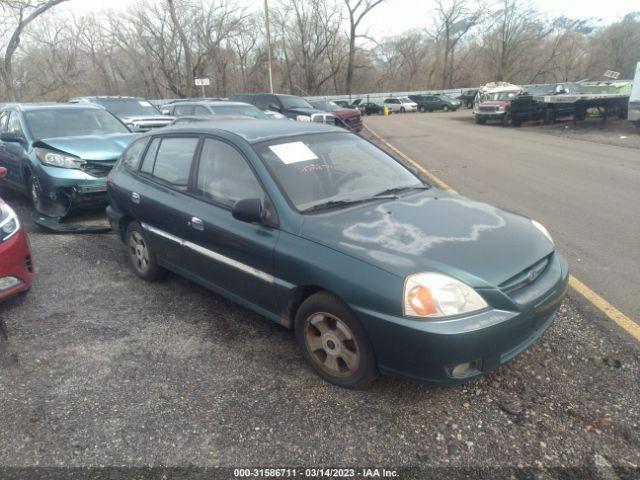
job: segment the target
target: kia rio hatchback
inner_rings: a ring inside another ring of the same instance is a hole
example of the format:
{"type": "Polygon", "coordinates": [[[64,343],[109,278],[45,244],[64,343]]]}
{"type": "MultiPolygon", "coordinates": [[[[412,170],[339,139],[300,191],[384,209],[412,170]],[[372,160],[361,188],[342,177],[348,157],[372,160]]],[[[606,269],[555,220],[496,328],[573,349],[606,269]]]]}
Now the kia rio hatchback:
{"type": "Polygon", "coordinates": [[[167,269],[193,280],[293,330],[310,367],[327,380],[345,387],[363,387],[382,372],[422,381],[447,383],[472,379],[508,361],[528,347],[549,327],[567,290],[568,266],[544,227],[531,219],[437,189],[426,183],[404,165],[364,139],[334,127],[311,123],[234,120],[223,125],[202,122],[167,128],[136,139],[124,153],[108,180],[109,219],[124,241],[134,272],[145,280],[157,279],[167,269]]]}

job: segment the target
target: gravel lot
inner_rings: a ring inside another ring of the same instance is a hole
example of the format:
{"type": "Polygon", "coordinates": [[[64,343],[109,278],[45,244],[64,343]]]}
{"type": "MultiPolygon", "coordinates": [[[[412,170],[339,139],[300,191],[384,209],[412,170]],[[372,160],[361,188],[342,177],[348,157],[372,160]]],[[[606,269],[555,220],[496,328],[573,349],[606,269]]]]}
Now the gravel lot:
{"type": "MultiPolygon", "coordinates": [[[[31,224],[25,200],[4,190],[0,194],[18,210],[30,233],[38,275],[32,291],[25,297],[0,305],[0,314],[8,339],[0,342],[0,406],[4,414],[0,436],[0,466],[313,466],[414,467],[453,466],[468,468],[476,478],[489,467],[535,468],[533,477],[515,471],[513,478],[633,478],[640,461],[640,349],[631,339],[570,295],[556,322],[540,341],[510,364],[474,383],[442,389],[384,376],[367,391],[347,391],[321,381],[304,363],[291,332],[173,274],[155,285],[138,280],[126,265],[124,249],[115,235],[52,235],[31,224]]],[[[495,471],[485,478],[499,478],[495,471]]]]}

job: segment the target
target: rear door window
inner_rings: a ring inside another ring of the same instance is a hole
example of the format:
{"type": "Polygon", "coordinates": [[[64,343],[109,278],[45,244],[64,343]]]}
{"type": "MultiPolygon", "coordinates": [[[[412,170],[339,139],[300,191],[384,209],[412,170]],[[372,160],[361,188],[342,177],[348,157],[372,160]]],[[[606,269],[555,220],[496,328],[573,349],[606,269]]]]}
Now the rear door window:
{"type": "Polygon", "coordinates": [[[181,190],[186,190],[188,186],[191,166],[199,141],[199,137],[163,137],[156,155],[152,176],[181,190]]]}
{"type": "Polygon", "coordinates": [[[152,173],[158,148],[160,144],[161,139],[158,137],[153,139],[151,144],[144,158],[140,171],[144,173],[150,174],[152,173]]]}
{"type": "Polygon", "coordinates": [[[193,115],[194,109],[194,107],[189,105],[178,105],[180,106],[176,106],[174,112],[174,116],[184,116],[193,115]]]}
{"type": "Polygon", "coordinates": [[[206,108],[202,106],[195,106],[194,109],[194,114],[197,115],[211,115],[211,112],[206,108]]]}

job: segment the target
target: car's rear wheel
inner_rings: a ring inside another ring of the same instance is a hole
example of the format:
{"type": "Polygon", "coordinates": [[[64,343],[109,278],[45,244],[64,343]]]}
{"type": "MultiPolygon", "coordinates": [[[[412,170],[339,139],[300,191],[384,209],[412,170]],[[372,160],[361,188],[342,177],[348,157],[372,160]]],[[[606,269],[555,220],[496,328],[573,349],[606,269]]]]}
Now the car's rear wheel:
{"type": "Polygon", "coordinates": [[[326,292],[320,292],[306,299],[297,311],[295,320],[296,338],[306,360],[316,372],[327,381],[346,388],[362,388],[368,385],[378,376],[378,372],[372,346],[360,322],[345,304],[334,296],[326,292]]]}
{"type": "Polygon", "coordinates": [[[404,113],[406,112],[405,107],[401,107],[400,109],[400,113],[404,113]]]}
{"type": "Polygon", "coordinates": [[[446,112],[447,112],[451,109],[450,108],[448,105],[444,105],[443,107],[443,111],[446,112]]]}
{"type": "Polygon", "coordinates": [[[134,272],[142,279],[150,281],[160,279],[166,272],[163,268],[159,266],[156,255],[148,240],[147,234],[142,228],[139,223],[134,221],[129,224],[127,228],[125,238],[129,259],[134,272]]]}
{"type": "Polygon", "coordinates": [[[426,111],[426,107],[424,106],[420,106],[419,109],[420,112],[425,113],[426,111]]]}

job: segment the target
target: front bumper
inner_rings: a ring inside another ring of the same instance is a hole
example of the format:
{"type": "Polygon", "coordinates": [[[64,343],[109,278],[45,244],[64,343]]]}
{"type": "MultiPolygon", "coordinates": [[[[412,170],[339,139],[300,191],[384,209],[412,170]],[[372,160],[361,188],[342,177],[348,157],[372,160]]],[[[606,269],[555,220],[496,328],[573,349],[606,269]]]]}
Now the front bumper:
{"type": "MultiPolygon", "coordinates": [[[[509,361],[527,348],[539,338],[552,323],[568,288],[568,265],[565,259],[558,254],[554,254],[552,260],[544,273],[532,284],[516,295],[511,308],[495,307],[472,315],[443,320],[418,320],[392,316],[359,308],[354,309],[362,322],[373,344],[379,367],[382,372],[431,383],[455,383],[472,379],[489,372],[509,361]],[[453,371],[454,367],[467,363],[472,366],[464,376],[456,376],[453,371]]],[[[485,292],[485,298],[504,298],[504,294],[497,290],[485,292]]]]}
{"type": "Polygon", "coordinates": [[[34,276],[34,270],[32,261],[30,245],[25,231],[21,228],[18,233],[0,244],[0,279],[7,277],[12,277],[18,279],[20,283],[13,287],[0,291],[0,302],[19,293],[29,290],[34,276]]]}
{"type": "Polygon", "coordinates": [[[109,172],[102,172],[100,176],[94,176],[82,170],[77,169],[66,169],[39,165],[36,170],[36,174],[39,180],[42,191],[42,195],[52,201],[58,201],[69,202],[70,208],[81,207],[85,207],[104,206],[108,204],[108,199],[106,191],[106,175],[102,175],[109,172]]]}

